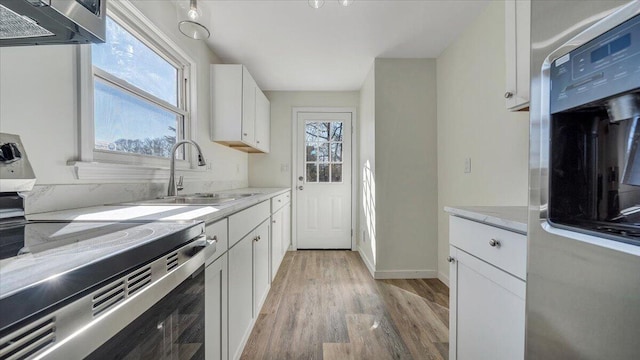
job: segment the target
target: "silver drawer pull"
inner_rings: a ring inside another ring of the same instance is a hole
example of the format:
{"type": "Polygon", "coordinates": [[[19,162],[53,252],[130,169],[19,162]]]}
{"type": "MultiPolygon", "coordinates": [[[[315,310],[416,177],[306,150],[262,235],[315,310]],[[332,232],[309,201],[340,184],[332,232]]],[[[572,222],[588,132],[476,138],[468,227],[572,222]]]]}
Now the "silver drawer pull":
{"type": "Polygon", "coordinates": [[[491,239],[489,242],[489,245],[493,247],[500,247],[501,245],[500,241],[495,239],[491,239]]]}
{"type": "Polygon", "coordinates": [[[455,262],[455,258],[451,257],[453,256],[448,256],[447,259],[448,262],[451,263],[455,262]]]}

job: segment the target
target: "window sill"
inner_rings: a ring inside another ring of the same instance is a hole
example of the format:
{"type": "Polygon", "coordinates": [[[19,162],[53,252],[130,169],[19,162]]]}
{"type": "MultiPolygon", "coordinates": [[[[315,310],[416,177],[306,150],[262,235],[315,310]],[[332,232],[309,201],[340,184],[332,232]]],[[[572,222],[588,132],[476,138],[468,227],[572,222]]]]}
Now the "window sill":
{"type": "MultiPolygon", "coordinates": [[[[118,181],[167,181],[171,172],[168,167],[160,167],[133,165],[113,163],[77,161],[72,161],[67,164],[73,167],[75,177],[80,180],[118,181]]],[[[181,173],[187,172],[194,173],[190,178],[205,179],[204,175],[208,171],[197,169],[179,168],[177,165],[176,170],[181,173]]]]}

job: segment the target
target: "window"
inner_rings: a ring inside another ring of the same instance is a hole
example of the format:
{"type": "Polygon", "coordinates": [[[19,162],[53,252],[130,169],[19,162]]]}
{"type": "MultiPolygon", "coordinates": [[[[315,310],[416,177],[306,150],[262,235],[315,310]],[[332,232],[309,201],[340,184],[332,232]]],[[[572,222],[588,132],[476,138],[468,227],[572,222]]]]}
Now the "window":
{"type": "MultiPolygon", "coordinates": [[[[88,79],[82,80],[81,90],[83,95],[81,115],[81,161],[120,163],[153,167],[167,167],[172,146],[179,140],[191,138],[193,125],[189,122],[193,115],[193,106],[188,101],[191,89],[195,88],[189,81],[193,64],[172,41],[166,37],[128,2],[110,2],[105,43],[81,48],[81,74],[88,79]]],[[[180,148],[176,160],[190,160],[190,150],[185,155],[180,148]]],[[[182,168],[189,168],[188,161],[182,161],[182,168]]]]}
{"type": "Polygon", "coordinates": [[[336,121],[330,122],[306,122],[305,126],[306,172],[306,182],[337,183],[342,183],[342,172],[343,126],[343,122],[336,121]]]}

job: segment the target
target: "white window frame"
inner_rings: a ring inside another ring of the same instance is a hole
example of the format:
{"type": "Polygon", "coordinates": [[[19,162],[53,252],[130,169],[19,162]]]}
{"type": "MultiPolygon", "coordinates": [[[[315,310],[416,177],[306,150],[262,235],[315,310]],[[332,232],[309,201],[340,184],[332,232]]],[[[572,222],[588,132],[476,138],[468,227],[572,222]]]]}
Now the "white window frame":
{"type": "MultiPolygon", "coordinates": [[[[145,155],[103,151],[95,149],[94,116],[94,77],[98,77],[128,91],[131,86],[108,73],[92,66],[91,46],[78,46],[79,93],[80,97],[79,112],[79,161],[72,162],[76,170],[76,175],[79,179],[146,180],[164,180],[168,178],[169,159],[145,155]]],[[[178,100],[178,107],[184,118],[184,128],[177,131],[178,139],[195,139],[197,126],[196,63],[142,13],[127,0],[108,1],[108,14],[135,37],[178,69],[178,86],[182,87],[178,100]]],[[[176,159],[176,168],[181,170],[198,169],[196,155],[189,146],[185,148],[185,160],[176,159]]],[[[142,92],[130,91],[158,106],[176,111],[175,106],[142,92]]]]}

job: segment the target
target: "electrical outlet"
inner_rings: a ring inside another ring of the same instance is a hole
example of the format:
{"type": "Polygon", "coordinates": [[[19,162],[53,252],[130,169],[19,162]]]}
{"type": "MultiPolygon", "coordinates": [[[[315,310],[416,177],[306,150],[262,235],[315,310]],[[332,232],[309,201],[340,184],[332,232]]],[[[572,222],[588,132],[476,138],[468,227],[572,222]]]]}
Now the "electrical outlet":
{"type": "Polygon", "coordinates": [[[465,162],[464,173],[471,173],[471,158],[465,158],[465,162]]]}

